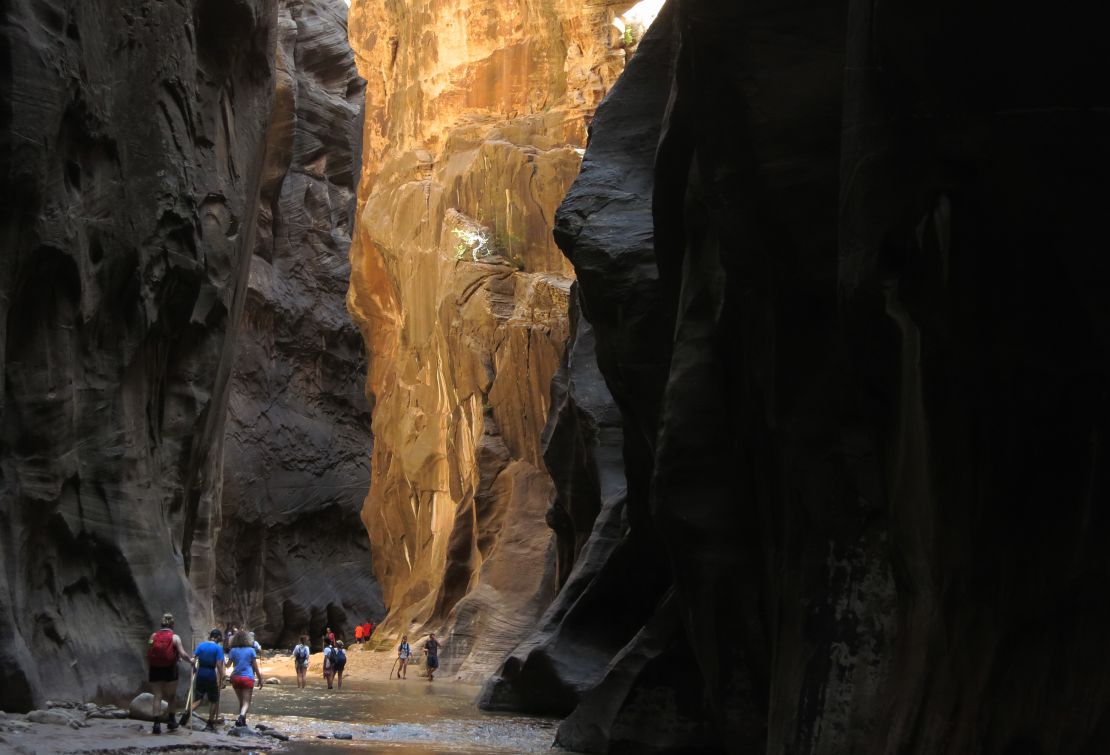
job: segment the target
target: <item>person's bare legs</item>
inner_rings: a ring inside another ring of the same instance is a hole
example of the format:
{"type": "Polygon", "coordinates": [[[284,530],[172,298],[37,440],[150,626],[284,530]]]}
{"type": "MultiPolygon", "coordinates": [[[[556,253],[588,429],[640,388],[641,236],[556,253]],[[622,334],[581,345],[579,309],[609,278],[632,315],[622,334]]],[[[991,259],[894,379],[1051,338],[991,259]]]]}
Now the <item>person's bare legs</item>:
{"type": "Polygon", "coordinates": [[[398,673],[398,678],[401,679],[408,678],[406,677],[407,663],[407,659],[401,659],[400,661],[398,673]]]}
{"type": "Polygon", "coordinates": [[[167,710],[166,719],[171,730],[177,728],[177,722],[175,719],[175,708],[177,688],[177,681],[164,683],[166,687],[164,691],[164,697],[168,705],[167,710]]]}
{"type": "Polygon", "coordinates": [[[154,724],[154,733],[160,733],[161,729],[160,724],[161,704],[163,693],[163,682],[151,682],[152,706],[152,720],[154,724]]]}
{"type": "Polygon", "coordinates": [[[245,726],[246,718],[250,705],[253,693],[253,688],[242,688],[236,687],[235,690],[239,705],[239,716],[237,722],[241,720],[245,726]]]}
{"type": "Polygon", "coordinates": [[[152,719],[156,728],[154,733],[160,733],[161,707],[162,700],[165,699],[167,703],[167,722],[172,719],[176,691],[177,681],[172,682],[151,682],[152,706],[152,719]]]}
{"type": "Polygon", "coordinates": [[[342,668],[336,672],[335,677],[338,689],[342,689],[342,679],[343,673],[342,668]]]}

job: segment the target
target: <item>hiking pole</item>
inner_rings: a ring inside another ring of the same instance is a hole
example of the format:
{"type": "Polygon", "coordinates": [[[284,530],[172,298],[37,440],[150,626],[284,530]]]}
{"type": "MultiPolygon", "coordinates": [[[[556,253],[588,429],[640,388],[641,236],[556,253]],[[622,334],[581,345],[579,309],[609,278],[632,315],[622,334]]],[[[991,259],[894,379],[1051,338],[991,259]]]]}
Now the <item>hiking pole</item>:
{"type": "Polygon", "coordinates": [[[197,671],[197,663],[195,657],[190,664],[191,671],[189,688],[184,710],[180,718],[180,725],[183,726],[187,725],[192,711],[192,705],[194,694],[195,682],[197,671]]]}
{"type": "Polygon", "coordinates": [[[392,680],[393,678],[394,671],[395,671],[399,662],[400,658],[398,657],[394,662],[393,666],[390,673],[389,679],[392,680]]]}

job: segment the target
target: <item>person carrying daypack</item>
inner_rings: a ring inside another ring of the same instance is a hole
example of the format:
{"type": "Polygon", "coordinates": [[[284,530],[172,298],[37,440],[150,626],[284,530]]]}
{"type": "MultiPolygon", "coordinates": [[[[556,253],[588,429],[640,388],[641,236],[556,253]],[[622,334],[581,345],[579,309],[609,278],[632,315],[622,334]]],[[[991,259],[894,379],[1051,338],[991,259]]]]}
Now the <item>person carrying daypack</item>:
{"type": "Polygon", "coordinates": [[[407,635],[404,635],[398,649],[398,664],[397,679],[407,679],[407,666],[411,653],[411,647],[407,640],[407,635]]]}
{"type": "Polygon", "coordinates": [[[310,655],[310,650],[308,646],[308,637],[301,635],[299,644],[293,649],[293,655],[297,677],[298,688],[304,688],[308,685],[306,678],[310,655]]]}
{"type": "Polygon", "coordinates": [[[323,651],[324,656],[323,675],[328,689],[333,689],[333,680],[335,673],[335,666],[333,661],[336,648],[331,645],[326,645],[323,651]]]}
{"type": "Polygon", "coordinates": [[[344,647],[344,643],[338,640],[332,654],[332,662],[334,669],[337,686],[340,690],[342,687],[342,679],[343,673],[347,659],[344,647]]]}
{"type": "Polygon", "coordinates": [[[163,614],[161,621],[161,628],[153,633],[149,638],[147,657],[149,668],[149,679],[152,695],[152,714],[153,726],[152,733],[161,734],[161,702],[164,697],[167,703],[167,727],[171,733],[179,727],[175,717],[175,705],[178,682],[178,664],[182,659],[192,664],[193,658],[185,649],[179,636],[174,633],[174,616],[168,612],[163,614]]]}

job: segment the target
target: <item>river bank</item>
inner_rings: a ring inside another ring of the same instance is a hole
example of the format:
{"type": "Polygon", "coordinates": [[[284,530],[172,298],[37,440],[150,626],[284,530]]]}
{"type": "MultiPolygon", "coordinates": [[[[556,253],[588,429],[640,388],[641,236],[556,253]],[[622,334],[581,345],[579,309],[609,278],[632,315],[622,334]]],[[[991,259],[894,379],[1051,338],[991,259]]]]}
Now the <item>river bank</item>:
{"type": "Polygon", "coordinates": [[[97,754],[141,755],[155,753],[283,752],[292,755],[330,755],[337,752],[384,753],[391,755],[502,755],[547,752],[554,738],[556,720],[479,711],[473,703],[479,688],[447,680],[426,681],[421,667],[411,668],[407,680],[389,679],[395,656],[356,648],[349,653],[343,688],[328,690],[322,676],[322,654],[311,656],[307,688],[298,690],[291,656],[273,654],[261,663],[264,678],[276,680],[255,691],[248,722],[253,732],[242,738],[228,735],[235,713],[235,694],[228,688],[221,694],[221,711],[226,722],[216,734],[194,731],[152,735],[151,724],[134,720],[86,719],[78,725],[35,723],[16,713],[0,717],[0,751],[28,755],[97,754]],[[280,742],[263,733],[268,730],[289,738],[280,742]]]}

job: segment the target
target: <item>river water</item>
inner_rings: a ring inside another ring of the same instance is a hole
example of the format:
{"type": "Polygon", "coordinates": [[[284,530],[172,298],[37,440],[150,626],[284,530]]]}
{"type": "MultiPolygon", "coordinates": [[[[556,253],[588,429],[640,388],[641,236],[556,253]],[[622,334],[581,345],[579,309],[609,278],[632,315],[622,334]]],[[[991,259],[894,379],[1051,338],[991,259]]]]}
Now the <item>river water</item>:
{"type": "MultiPolygon", "coordinates": [[[[343,689],[328,690],[320,681],[310,678],[308,689],[298,689],[293,679],[283,677],[281,685],[268,685],[255,693],[249,718],[250,725],[264,724],[295,738],[282,749],[303,755],[322,755],[336,753],[379,753],[391,755],[476,755],[549,753],[558,720],[511,714],[490,713],[479,710],[474,703],[480,688],[446,681],[430,683],[412,674],[406,681],[367,681],[345,680],[343,689]],[[336,733],[352,735],[350,742],[332,739],[336,733]]],[[[234,701],[230,688],[224,696],[234,701]]],[[[223,701],[225,714],[231,706],[223,701]]]]}

